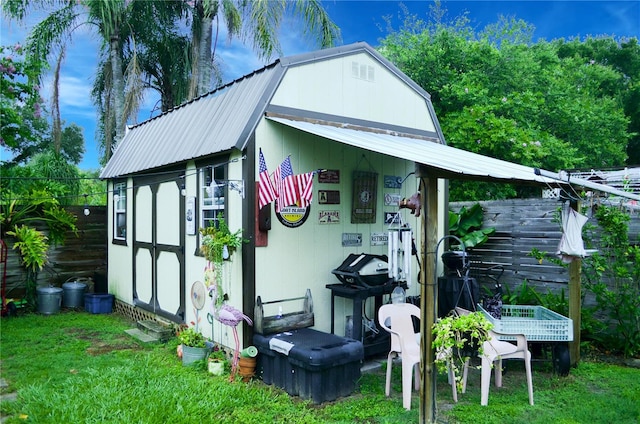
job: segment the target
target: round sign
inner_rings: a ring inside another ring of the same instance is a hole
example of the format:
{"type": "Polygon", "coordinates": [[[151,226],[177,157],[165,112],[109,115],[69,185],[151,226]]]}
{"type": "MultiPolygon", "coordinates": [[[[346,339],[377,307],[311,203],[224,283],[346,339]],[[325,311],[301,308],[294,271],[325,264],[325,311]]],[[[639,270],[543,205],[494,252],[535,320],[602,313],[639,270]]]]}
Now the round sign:
{"type": "Polygon", "coordinates": [[[295,228],[301,226],[308,218],[310,214],[310,206],[307,207],[289,206],[281,209],[280,212],[275,212],[279,221],[285,226],[291,228],[295,228]]]}

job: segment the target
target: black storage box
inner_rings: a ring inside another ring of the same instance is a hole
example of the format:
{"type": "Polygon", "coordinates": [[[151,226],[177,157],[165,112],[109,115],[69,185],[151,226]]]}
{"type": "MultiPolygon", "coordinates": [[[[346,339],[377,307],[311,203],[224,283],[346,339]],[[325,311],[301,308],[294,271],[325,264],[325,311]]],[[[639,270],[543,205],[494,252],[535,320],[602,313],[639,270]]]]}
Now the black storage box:
{"type": "Polygon", "coordinates": [[[265,384],[272,384],[285,390],[288,394],[311,400],[318,404],[351,394],[360,376],[360,369],[364,354],[364,348],[362,342],[307,328],[303,328],[276,334],[266,335],[255,334],[253,338],[254,345],[258,348],[257,375],[261,377],[265,384]]]}
{"type": "Polygon", "coordinates": [[[353,284],[368,287],[385,284],[391,280],[388,275],[388,259],[386,255],[363,254],[350,254],[339,267],[331,272],[344,284],[353,284]]]}

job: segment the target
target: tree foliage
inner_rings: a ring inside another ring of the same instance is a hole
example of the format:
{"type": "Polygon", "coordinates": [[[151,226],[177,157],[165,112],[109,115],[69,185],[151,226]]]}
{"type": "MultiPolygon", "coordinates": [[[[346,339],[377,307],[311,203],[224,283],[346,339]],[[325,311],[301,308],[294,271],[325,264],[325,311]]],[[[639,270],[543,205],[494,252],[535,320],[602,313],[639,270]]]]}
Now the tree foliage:
{"type": "Polygon", "coordinates": [[[333,46],[339,38],[339,30],[324,10],[319,0],[256,0],[248,2],[244,0],[201,0],[179,1],[115,0],[8,0],[3,3],[3,9],[12,19],[23,20],[31,10],[43,10],[49,13],[30,33],[27,44],[30,56],[52,61],[55,51],[62,51],[77,29],[89,25],[102,41],[92,95],[99,112],[98,134],[103,154],[101,162],[106,163],[117,143],[123,137],[126,123],[137,121],[138,108],[147,89],[155,90],[161,95],[161,111],[166,111],[187,100],[206,93],[221,81],[215,59],[220,21],[225,24],[229,38],[239,38],[249,44],[260,57],[269,58],[275,52],[280,52],[278,36],[284,14],[289,13],[304,20],[304,34],[315,38],[321,47],[333,46]]]}
{"type": "MultiPolygon", "coordinates": [[[[633,91],[627,74],[603,60],[593,60],[579,54],[570,54],[566,43],[561,41],[530,43],[531,26],[522,21],[503,19],[477,33],[470,28],[464,16],[448,24],[441,23],[442,13],[437,20],[426,23],[408,15],[403,29],[392,33],[382,41],[381,53],[398,66],[430,94],[445,137],[449,145],[488,156],[530,166],[553,170],[580,168],[606,168],[624,165],[627,158],[626,148],[632,137],[629,116],[625,113],[624,100],[633,91]]],[[[461,183],[453,181],[451,185],[451,200],[504,198],[525,194],[522,188],[484,183],[461,183]]],[[[604,57],[615,56],[620,51],[640,59],[639,53],[612,41],[607,44],[588,39],[585,43],[573,42],[570,47],[578,51],[578,46],[598,44],[604,57]]]]}
{"type": "Polygon", "coordinates": [[[12,150],[22,149],[27,150],[38,144],[47,126],[42,116],[42,100],[39,93],[38,76],[42,69],[44,64],[31,56],[25,56],[22,45],[0,46],[0,144],[12,150]]]}

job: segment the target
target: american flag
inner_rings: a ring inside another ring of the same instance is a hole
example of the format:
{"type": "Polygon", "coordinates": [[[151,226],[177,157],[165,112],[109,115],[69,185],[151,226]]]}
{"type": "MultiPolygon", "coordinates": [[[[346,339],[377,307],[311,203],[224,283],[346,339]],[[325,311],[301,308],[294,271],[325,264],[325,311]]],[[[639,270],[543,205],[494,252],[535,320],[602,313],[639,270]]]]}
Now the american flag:
{"type": "Polygon", "coordinates": [[[277,203],[277,210],[278,212],[285,207],[296,204],[299,198],[297,184],[297,180],[293,174],[292,165],[291,167],[290,157],[287,157],[275,171],[275,177],[278,202],[277,203]]]}
{"type": "Polygon", "coordinates": [[[310,172],[302,174],[296,175],[299,190],[300,206],[305,207],[309,206],[312,200],[313,190],[313,177],[316,172],[310,172]]]}
{"type": "Polygon", "coordinates": [[[266,205],[270,203],[276,199],[276,194],[271,180],[267,169],[265,160],[262,152],[260,148],[259,155],[259,209],[261,209],[266,205]]]}

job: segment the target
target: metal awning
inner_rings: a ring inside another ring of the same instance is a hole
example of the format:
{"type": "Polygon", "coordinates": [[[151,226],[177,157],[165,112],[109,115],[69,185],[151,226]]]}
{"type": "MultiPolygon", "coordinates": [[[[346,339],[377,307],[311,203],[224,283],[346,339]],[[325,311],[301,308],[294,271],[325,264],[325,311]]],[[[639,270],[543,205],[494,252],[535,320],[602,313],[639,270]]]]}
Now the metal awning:
{"type": "Polygon", "coordinates": [[[523,184],[532,184],[555,188],[569,184],[573,184],[640,201],[640,196],[621,191],[613,187],[585,180],[563,178],[556,173],[493,158],[427,140],[383,132],[373,132],[305,121],[268,116],[269,120],[315,135],[355,147],[415,162],[432,168],[434,176],[439,178],[476,180],[523,184]]]}

